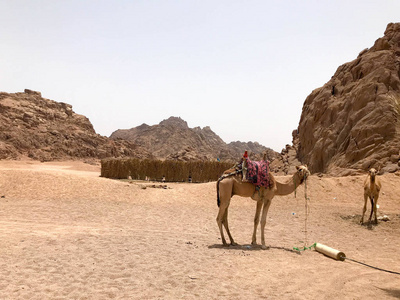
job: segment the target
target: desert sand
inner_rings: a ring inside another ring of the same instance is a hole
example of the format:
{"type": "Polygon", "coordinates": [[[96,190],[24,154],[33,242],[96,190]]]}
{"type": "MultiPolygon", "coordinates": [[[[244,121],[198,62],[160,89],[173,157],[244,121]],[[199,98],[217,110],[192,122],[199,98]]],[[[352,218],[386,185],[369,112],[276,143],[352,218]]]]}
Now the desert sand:
{"type": "MultiPolygon", "coordinates": [[[[296,195],[274,198],[267,218],[266,237],[269,251],[250,245],[256,204],[249,198],[233,197],[229,212],[229,222],[232,234],[239,246],[222,247],[216,220],[217,210],[215,182],[201,184],[167,183],[167,188],[154,188],[147,182],[113,180],[99,177],[101,166],[75,162],[0,161],[0,299],[373,299],[394,299],[400,297],[400,276],[364,266],[349,260],[337,261],[312,250],[294,251],[293,247],[311,246],[315,241],[344,252],[348,257],[383,269],[400,272],[400,175],[386,174],[380,177],[382,185],[378,216],[387,215],[391,220],[368,226],[358,224],[363,204],[363,181],[367,175],[338,178],[311,176],[307,182],[310,212],[306,219],[304,185],[298,188],[296,195]]],[[[289,179],[278,177],[281,182],[289,179]]]]}

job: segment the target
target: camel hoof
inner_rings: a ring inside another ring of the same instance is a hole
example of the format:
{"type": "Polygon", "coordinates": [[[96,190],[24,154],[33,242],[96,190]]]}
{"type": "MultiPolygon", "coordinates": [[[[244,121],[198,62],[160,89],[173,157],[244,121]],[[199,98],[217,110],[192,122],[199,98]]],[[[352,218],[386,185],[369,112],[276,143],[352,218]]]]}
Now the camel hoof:
{"type": "Polygon", "coordinates": [[[265,245],[261,245],[261,249],[265,250],[269,250],[270,248],[270,247],[265,245]]]}
{"type": "Polygon", "coordinates": [[[231,245],[233,246],[237,246],[239,245],[235,242],[231,242],[231,245]]]}

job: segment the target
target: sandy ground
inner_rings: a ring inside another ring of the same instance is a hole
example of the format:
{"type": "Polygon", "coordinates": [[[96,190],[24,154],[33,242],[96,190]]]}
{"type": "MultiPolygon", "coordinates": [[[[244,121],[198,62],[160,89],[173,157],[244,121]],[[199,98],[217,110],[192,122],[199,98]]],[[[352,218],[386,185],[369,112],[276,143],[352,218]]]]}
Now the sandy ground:
{"type": "Polygon", "coordinates": [[[358,224],[363,204],[362,187],[365,176],[334,178],[311,176],[307,184],[307,193],[310,199],[310,213],[307,219],[307,234],[305,212],[304,187],[298,189],[296,196],[275,197],[269,211],[266,229],[266,241],[272,247],[268,250],[250,246],[255,208],[255,202],[247,198],[233,197],[229,217],[231,232],[240,246],[222,247],[216,222],[217,209],[215,183],[198,184],[168,183],[168,189],[146,187],[149,183],[111,180],[99,177],[100,167],[77,162],[51,163],[0,161],[0,299],[373,299],[389,299],[400,298],[400,276],[370,268],[348,260],[337,261],[312,250],[297,252],[292,249],[318,242],[342,251],[350,258],[384,269],[400,272],[400,176],[391,173],[380,177],[383,185],[379,202],[381,215],[388,215],[391,220],[374,226],[362,226],[358,224]]]}

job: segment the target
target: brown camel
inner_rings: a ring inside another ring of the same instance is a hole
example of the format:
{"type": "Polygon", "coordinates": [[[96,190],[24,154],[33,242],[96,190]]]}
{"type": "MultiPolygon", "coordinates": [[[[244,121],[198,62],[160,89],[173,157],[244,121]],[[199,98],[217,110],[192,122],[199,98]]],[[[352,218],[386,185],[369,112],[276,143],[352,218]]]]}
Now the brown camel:
{"type": "Polygon", "coordinates": [[[228,208],[230,204],[231,196],[236,195],[243,197],[250,197],[257,202],[256,211],[254,221],[254,229],[252,239],[252,245],[256,245],[256,237],[257,227],[260,220],[260,213],[262,208],[261,225],[261,246],[263,249],[267,249],[265,243],[264,232],[266,221],[267,213],[271,203],[272,198],[276,195],[286,195],[290,194],[296,190],[296,188],[304,182],[310,174],[310,173],[306,166],[296,167],[297,171],[287,183],[281,183],[276,181],[273,175],[269,173],[270,179],[270,183],[269,188],[261,187],[258,192],[252,183],[244,182],[243,183],[241,175],[234,175],[230,176],[225,173],[217,182],[217,194],[219,210],[217,218],[217,222],[220,232],[222,241],[224,245],[227,245],[224,235],[222,226],[223,224],[230,240],[231,245],[237,245],[234,240],[229,230],[228,221],[228,208]]]}
{"type": "Polygon", "coordinates": [[[370,198],[371,204],[371,213],[369,219],[369,223],[371,223],[372,214],[374,213],[375,224],[377,224],[378,223],[377,218],[377,204],[381,187],[381,185],[380,181],[377,176],[378,171],[377,171],[373,168],[371,168],[368,173],[368,175],[365,181],[364,186],[364,205],[362,215],[360,222],[362,225],[364,222],[364,215],[366,211],[367,202],[368,198],[370,198]]]}

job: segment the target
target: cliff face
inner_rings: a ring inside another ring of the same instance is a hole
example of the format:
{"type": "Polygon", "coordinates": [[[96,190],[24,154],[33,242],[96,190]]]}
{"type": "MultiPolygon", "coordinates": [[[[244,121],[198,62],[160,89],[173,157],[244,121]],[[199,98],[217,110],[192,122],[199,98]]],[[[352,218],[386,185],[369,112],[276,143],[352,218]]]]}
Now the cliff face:
{"type": "Polygon", "coordinates": [[[383,37],[378,39],[370,49],[363,50],[356,59],[339,67],[334,75],[324,86],[313,91],[305,100],[298,129],[299,137],[299,146],[298,153],[300,160],[308,165],[311,172],[324,172],[336,175],[344,175],[353,173],[357,170],[366,170],[371,167],[380,168],[384,171],[394,172],[399,169],[400,125],[400,23],[389,23],[383,37]]]}
{"type": "Polygon", "coordinates": [[[131,142],[110,140],[106,137],[97,134],[87,117],[74,113],[71,105],[42,98],[41,93],[25,89],[25,93],[0,93],[0,159],[10,158],[15,159],[25,156],[35,159],[45,161],[59,159],[80,159],[133,156],[138,157],[152,157],[149,153],[131,142]]]}

